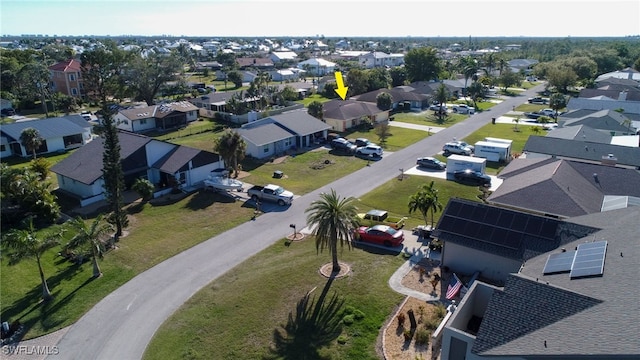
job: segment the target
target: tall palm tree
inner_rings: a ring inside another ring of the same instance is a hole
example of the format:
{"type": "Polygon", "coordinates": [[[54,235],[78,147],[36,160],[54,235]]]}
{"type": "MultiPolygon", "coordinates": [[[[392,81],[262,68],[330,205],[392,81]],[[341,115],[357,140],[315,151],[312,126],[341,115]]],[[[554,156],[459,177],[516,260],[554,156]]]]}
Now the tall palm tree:
{"type": "Polygon", "coordinates": [[[244,159],[247,147],[246,143],[240,134],[236,131],[229,129],[227,129],[220,137],[216,139],[214,146],[214,150],[220,155],[227,166],[231,166],[235,173],[236,178],[238,175],[238,163],[244,159]]]}
{"type": "Polygon", "coordinates": [[[29,127],[21,131],[20,138],[20,142],[25,148],[28,152],[32,153],[33,159],[37,158],[36,157],[36,152],[41,145],[43,144],[44,140],[37,129],[29,127]]]}
{"type": "Polygon", "coordinates": [[[425,224],[428,224],[427,216],[431,212],[431,226],[433,227],[435,223],[434,218],[434,212],[442,210],[443,206],[439,201],[438,190],[434,187],[435,183],[432,181],[428,184],[424,184],[420,187],[418,192],[410,196],[408,205],[410,214],[416,211],[420,211],[425,221],[425,224]]]}
{"type": "Polygon", "coordinates": [[[316,250],[323,251],[326,247],[332,255],[332,273],[339,273],[341,268],[338,261],[337,252],[337,246],[339,241],[342,248],[346,242],[349,249],[351,248],[351,241],[354,231],[358,226],[357,217],[357,208],[354,203],[356,199],[352,197],[341,198],[333,188],[329,193],[324,193],[320,194],[320,199],[313,201],[305,211],[307,214],[307,222],[310,227],[315,227],[314,234],[316,238],[316,250]]]}
{"type": "MultiPolygon", "coordinates": [[[[439,104],[439,109],[442,109],[444,105],[449,98],[449,91],[444,84],[441,84],[438,88],[435,93],[435,99],[439,104]]],[[[438,118],[442,121],[442,117],[446,114],[442,111],[438,111],[438,118]]]]}
{"type": "Polygon", "coordinates": [[[104,248],[103,240],[113,231],[112,225],[103,221],[103,215],[101,214],[95,218],[93,222],[89,225],[80,217],[75,218],[68,223],[68,228],[76,234],[74,235],[66,246],[66,249],[90,248],[91,252],[93,267],[93,277],[97,278],[103,275],[98,263],[98,257],[102,257],[105,249],[104,248]]]}
{"type": "Polygon", "coordinates": [[[48,286],[41,262],[41,258],[45,251],[59,244],[59,239],[62,235],[62,229],[56,232],[44,233],[38,234],[33,223],[33,218],[29,217],[26,223],[26,229],[13,229],[2,237],[2,248],[7,251],[9,257],[12,263],[16,263],[27,258],[35,258],[38,268],[40,276],[42,288],[42,297],[44,301],[48,301],[53,298],[48,286]]]}

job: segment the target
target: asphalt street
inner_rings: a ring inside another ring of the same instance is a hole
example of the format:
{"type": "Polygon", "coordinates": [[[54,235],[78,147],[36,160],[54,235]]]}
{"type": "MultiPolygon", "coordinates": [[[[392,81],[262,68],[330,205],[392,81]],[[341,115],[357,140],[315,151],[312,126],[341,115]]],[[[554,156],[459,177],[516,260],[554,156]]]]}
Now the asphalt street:
{"type": "Polygon", "coordinates": [[[492,117],[497,117],[510,111],[544,87],[540,85],[513,98],[509,98],[487,111],[473,115],[463,122],[437,132],[421,141],[387,156],[371,165],[301,197],[297,198],[290,207],[267,213],[208,240],[173,257],[140,274],[106,297],[90,310],[65,333],[57,344],[58,354],[49,356],[48,359],[140,359],[157,329],[188,299],[207,284],[262,250],[290,234],[289,224],[296,224],[299,230],[306,226],[304,211],[319,194],[334,189],[342,196],[361,196],[399,175],[401,170],[413,168],[416,157],[433,155],[441,150],[442,144],[454,138],[461,139],[490,122],[492,117]]]}

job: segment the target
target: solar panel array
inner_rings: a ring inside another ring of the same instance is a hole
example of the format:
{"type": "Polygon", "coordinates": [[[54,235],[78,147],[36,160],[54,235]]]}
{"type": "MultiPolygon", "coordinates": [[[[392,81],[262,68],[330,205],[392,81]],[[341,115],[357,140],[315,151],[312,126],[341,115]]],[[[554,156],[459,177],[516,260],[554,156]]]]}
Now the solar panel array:
{"type": "Polygon", "coordinates": [[[604,263],[607,245],[607,241],[599,241],[596,242],[580,244],[577,249],[576,255],[571,269],[570,276],[572,279],[582,277],[603,275],[604,263]]]}
{"type": "Polygon", "coordinates": [[[607,243],[606,241],[597,241],[599,242],[586,243],[578,245],[577,250],[551,254],[548,257],[543,272],[544,275],[565,272],[570,272],[571,279],[592,276],[598,276],[603,274],[607,243]]]}
{"type": "Polygon", "coordinates": [[[439,230],[467,237],[476,240],[512,249],[520,249],[525,236],[538,238],[551,241],[555,239],[556,230],[560,222],[556,220],[510,210],[497,208],[479,203],[467,203],[459,201],[451,201],[445,213],[438,226],[439,230]]]}

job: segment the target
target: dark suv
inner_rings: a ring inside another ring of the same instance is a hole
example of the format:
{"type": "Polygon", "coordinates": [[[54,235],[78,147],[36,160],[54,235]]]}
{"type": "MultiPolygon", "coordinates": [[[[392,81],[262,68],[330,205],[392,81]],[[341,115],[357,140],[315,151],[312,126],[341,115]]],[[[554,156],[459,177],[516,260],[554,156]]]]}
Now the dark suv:
{"type": "Polygon", "coordinates": [[[348,153],[353,153],[356,151],[357,147],[356,145],[350,142],[344,138],[337,138],[331,141],[331,145],[332,149],[345,152],[348,153]]]}
{"type": "Polygon", "coordinates": [[[454,179],[461,183],[465,183],[472,184],[480,186],[491,186],[491,177],[481,172],[468,169],[465,170],[459,171],[454,172],[454,179]]]}

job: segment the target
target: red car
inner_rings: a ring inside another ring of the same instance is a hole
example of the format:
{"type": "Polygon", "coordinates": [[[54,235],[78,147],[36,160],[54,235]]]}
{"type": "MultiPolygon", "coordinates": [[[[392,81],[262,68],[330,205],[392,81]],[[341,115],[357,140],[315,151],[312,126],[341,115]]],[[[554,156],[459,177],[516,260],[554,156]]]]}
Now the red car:
{"type": "Polygon", "coordinates": [[[371,227],[361,226],[356,231],[356,239],[360,241],[381,245],[389,247],[394,247],[402,244],[404,240],[404,236],[403,232],[386,225],[375,225],[371,227]]]}

